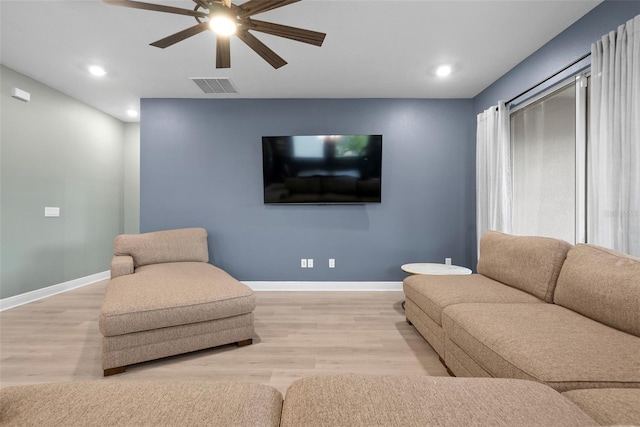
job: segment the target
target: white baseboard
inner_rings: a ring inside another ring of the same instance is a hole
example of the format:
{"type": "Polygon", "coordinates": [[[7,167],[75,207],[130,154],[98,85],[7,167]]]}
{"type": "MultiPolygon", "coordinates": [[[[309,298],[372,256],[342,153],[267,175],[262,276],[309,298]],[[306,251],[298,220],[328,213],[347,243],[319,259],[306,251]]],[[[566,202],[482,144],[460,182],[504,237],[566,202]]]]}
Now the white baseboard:
{"type": "MultiPolygon", "coordinates": [[[[247,281],[242,282],[255,291],[402,291],[402,282],[342,282],[284,281],[247,281]]],[[[93,283],[110,278],[110,271],[106,271],[39,289],[7,298],[0,299],[0,311],[2,311],[13,308],[93,283]]]]}
{"type": "Polygon", "coordinates": [[[402,282],[338,282],[288,281],[244,281],[243,283],[250,287],[253,291],[403,291],[402,282]]]}
{"type": "Polygon", "coordinates": [[[58,284],[39,289],[3,299],[0,299],[0,312],[9,309],[45,298],[103,280],[110,278],[110,271],[104,271],[96,274],[83,277],[58,284]]]}

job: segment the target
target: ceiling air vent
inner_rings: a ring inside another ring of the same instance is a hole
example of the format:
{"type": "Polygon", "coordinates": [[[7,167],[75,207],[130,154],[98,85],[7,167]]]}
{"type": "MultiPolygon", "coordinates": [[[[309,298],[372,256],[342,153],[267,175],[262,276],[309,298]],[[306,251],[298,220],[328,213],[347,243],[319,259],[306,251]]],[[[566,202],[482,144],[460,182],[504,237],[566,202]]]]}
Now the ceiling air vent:
{"type": "Polygon", "coordinates": [[[228,78],[190,78],[205,93],[210,94],[230,94],[237,93],[237,91],[228,78]]]}

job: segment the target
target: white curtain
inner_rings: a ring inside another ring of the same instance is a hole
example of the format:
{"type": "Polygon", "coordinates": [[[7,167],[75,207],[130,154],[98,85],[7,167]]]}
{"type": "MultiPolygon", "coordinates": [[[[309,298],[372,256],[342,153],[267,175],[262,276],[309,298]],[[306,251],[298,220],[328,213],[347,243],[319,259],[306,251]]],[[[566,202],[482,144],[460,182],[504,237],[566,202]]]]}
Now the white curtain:
{"type": "Polygon", "coordinates": [[[507,233],[512,233],[512,192],[511,169],[510,140],[510,124],[509,109],[502,100],[497,107],[492,107],[479,114],[477,118],[476,173],[477,238],[478,248],[481,236],[488,230],[500,231],[507,233]]]}
{"type": "Polygon", "coordinates": [[[635,255],[640,257],[640,15],[618,28],[617,32],[611,32],[592,45],[590,136],[588,152],[587,242],[635,255]]]}

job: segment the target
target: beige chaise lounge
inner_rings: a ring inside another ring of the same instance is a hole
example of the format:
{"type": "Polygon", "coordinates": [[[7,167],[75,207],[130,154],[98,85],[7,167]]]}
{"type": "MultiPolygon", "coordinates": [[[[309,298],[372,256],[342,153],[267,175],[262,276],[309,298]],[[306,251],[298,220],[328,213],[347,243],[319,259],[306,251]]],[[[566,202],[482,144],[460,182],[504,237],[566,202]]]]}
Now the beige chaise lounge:
{"type": "Polygon", "coordinates": [[[252,311],[255,307],[255,300],[252,290],[222,270],[208,263],[207,231],[202,228],[189,228],[134,235],[120,235],[115,240],[111,274],[99,320],[99,327],[103,337],[102,364],[105,376],[123,372],[127,365],[231,343],[242,345],[251,344],[254,332],[252,311]]]}
{"type": "Polygon", "coordinates": [[[328,375],[299,379],[288,388],[283,406],[282,395],[275,389],[265,385],[222,382],[100,381],[8,387],[0,390],[0,424],[8,426],[128,426],[132,425],[177,426],[353,427],[496,426],[520,427],[525,426],[583,426],[640,424],[640,389],[623,389],[624,394],[610,393],[606,390],[581,390],[563,395],[544,385],[528,381],[504,379],[480,379],[407,376],[328,375]]]}

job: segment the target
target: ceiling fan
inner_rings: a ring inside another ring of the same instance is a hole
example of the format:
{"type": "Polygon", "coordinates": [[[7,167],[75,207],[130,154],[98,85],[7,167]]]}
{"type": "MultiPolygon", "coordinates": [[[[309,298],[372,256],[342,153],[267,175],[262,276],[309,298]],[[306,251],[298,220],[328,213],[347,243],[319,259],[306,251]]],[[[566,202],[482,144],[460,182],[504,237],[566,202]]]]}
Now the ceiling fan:
{"type": "Polygon", "coordinates": [[[216,33],[216,68],[230,68],[231,64],[230,55],[230,36],[234,34],[271,65],[277,69],[287,64],[287,62],[248,31],[261,32],[321,47],[326,34],[309,30],[252,19],[252,16],[300,1],[301,0],[251,0],[239,5],[235,5],[229,0],[192,0],[195,4],[194,10],[130,0],[103,0],[105,3],[133,8],[183,15],[194,17],[198,24],[152,43],[151,46],[165,48],[209,29],[216,33]]]}

